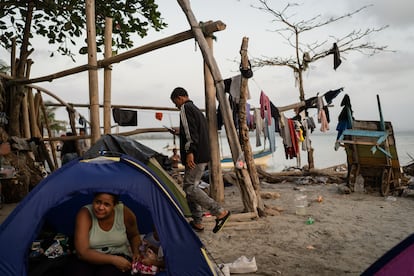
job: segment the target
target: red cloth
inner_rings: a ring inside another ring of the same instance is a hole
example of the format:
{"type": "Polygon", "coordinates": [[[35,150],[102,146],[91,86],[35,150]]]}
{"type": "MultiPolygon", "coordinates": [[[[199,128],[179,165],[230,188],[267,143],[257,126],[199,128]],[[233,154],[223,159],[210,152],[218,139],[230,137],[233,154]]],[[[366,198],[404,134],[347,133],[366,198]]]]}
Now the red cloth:
{"type": "Polygon", "coordinates": [[[262,91],[261,90],[260,99],[260,110],[261,118],[264,119],[266,114],[268,121],[268,125],[271,125],[272,120],[271,119],[271,112],[270,101],[267,95],[262,91]],[[265,112],[266,111],[268,112],[265,112]]]}
{"type": "Polygon", "coordinates": [[[163,113],[161,112],[156,112],[155,115],[156,119],[161,121],[163,117],[163,113]]]}
{"type": "Polygon", "coordinates": [[[289,147],[285,148],[286,157],[292,159],[295,157],[297,157],[297,155],[299,151],[299,146],[298,139],[295,128],[295,124],[293,120],[292,119],[288,119],[288,124],[290,135],[291,140],[292,144],[292,147],[289,147]]]}

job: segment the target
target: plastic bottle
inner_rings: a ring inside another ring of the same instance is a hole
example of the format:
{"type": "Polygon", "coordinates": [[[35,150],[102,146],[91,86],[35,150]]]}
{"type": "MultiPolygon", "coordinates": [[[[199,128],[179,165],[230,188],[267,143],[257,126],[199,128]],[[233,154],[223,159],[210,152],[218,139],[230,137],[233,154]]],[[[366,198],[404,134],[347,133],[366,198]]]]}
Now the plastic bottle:
{"type": "Polygon", "coordinates": [[[354,186],[354,192],[359,193],[363,193],[365,192],[364,185],[364,178],[359,174],[356,178],[354,186]]]}
{"type": "Polygon", "coordinates": [[[302,194],[298,194],[300,195],[296,195],[295,202],[295,213],[298,215],[306,215],[306,209],[308,204],[307,201],[307,196],[302,194]]]}

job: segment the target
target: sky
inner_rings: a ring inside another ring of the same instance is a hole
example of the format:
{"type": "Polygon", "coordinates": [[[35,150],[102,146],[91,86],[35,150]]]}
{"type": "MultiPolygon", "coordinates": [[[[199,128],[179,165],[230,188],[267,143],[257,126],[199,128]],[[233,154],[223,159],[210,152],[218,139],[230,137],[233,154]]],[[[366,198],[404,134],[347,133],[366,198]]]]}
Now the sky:
{"type": "MultiPolygon", "coordinates": [[[[326,48],[330,48],[336,37],[340,37],[354,30],[390,26],[382,31],[371,35],[366,39],[395,52],[382,52],[373,56],[369,56],[356,52],[352,52],[342,55],[342,64],[334,71],[332,56],[313,62],[304,75],[305,98],[309,98],[344,86],[344,90],[334,101],[330,113],[331,118],[330,129],[335,130],[338,116],[341,110],[340,101],[346,93],[350,97],[356,120],[379,120],[379,113],[375,96],[379,94],[384,120],[392,122],[395,131],[414,130],[412,125],[414,96],[414,66],[414,19],[411,13],[414,8],[414,2],[409,0],[397,0],[393,1],[381,0],[372,1],[362,0],[310,0],[298,2],[300,5],[287,11],[293,21],[304,20],[320,15],[322,20],[343,15],[366,5],[373,5],[351,17],[308,32],[301,41],[305,44],[326,41],[326,48]]],[[[189,90],[190,98],[200,107],[204,107],[203,61],[201,52],[193,39],[115,64],[112,71],[112,104],[174,107],[169,98],[171,91],[179,85],[189,90]]],[[[252,7],[260,4],[253,0],[190,0],[190,4],[197,21],[220,20],[226,24],[226,29],[215,34],[217,38],[214,44],[213,53],[223,78],[228,78],[239,74],[240,49],[243,37],[249,38],[248,51],[249,58],[266,57],[289,57],[294,55],[294,49],[279,35],[272,30],[282,27],[274,22],[274,16],[252,7]]],[[[258,108],[260,92],[264,92],[276,106],[286,106],[300,101],[292,70],[284,67],[267,67],[254,70],[254,77],[248,80],[251,99],[247,102],[258,108]]],[[[39,77],[88,63],[87,56],[76,56],[76,64],[66,57],[57,56],[49,58],[51,48],[41,38],[32,42],[35,51],[31,56],[35,63],[32,67],[31,78],[39,77]]],[[[52,81],[35,84],[48,89],[66,102],[75,103],[89,103],[88,74],[85,72],[52,81]]],[[[135,43],[136,47],[188,30],[190,26],[177,1],[159,0],[158,4],[163,18],[169,27],[159,32],[151,31],[145,39],[136,38],[135,43]]],[[[178,115],[166,112],[162,121],[156,120],[153,111],[138,111],[138,127],[159,127],[178,124],[178,115]]],[[[99,80],[100,102],[103,103],[103,69],[97,72],[99,80]]],[[[277,10],[283,9],[288,2],[271,0],[271,7],[277,10]]],[[[57,112],[58,119],[68,120],[66,113],[63,109],[57,112]]],[[[0,49],[1,59],[8,60],[8,53],[0,49]]],[[[88,118],[88,110],[78,109],[81,114],[88,118]]]]}

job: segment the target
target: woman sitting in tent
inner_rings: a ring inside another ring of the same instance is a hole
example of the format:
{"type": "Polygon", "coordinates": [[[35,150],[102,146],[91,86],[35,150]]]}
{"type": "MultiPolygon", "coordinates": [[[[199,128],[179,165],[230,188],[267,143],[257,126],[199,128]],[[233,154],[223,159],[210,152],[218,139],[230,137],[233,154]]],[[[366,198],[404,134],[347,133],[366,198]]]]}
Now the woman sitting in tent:
{"type": "Polygon", "coordinates": [[[137,261],[140,257],[139,248],[142,243],[138,229],[135,215],[128,207],[119,202],[118,196],[108,193],[97,193],[94,197],[92,204],[84,206],[77,214],[74,238],[74,244],[78,258],[68,268],[68,275],[130,275],[133,261],[137,261]]]}

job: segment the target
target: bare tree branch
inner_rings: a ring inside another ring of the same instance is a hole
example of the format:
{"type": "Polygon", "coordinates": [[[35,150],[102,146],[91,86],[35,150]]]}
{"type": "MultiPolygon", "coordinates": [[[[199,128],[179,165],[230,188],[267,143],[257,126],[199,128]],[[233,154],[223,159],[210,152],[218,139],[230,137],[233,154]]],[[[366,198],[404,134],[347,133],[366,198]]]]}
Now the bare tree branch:
{"type": "Polygon", "coordinates": [[[303,85],[302,72],[308,68],[309,64],[327,56],[332,54],[332,44],[328,44],[328,38],[336,43],[341,54],[354,51],[371,56],[383,51],[393,52],[392,50],[388,50],[388,46],[379,46],[372,42],[366,41],[364,39],[375,33],[382,31],[389,26],[384,26],[377,28],[368,28],[364,30],[352,30],[347,34],[339,38],[332,35],[322,41],[316,41],[309,43],[303,43],[300,39],[300,35],[305,32],[314,30],[353,16],[373,5],[367,5],[353,11],[340,16],[324,19],[319,15],[304,20],[294,21],[295,13],[290,12],[292,8],[300,6],[295,3],[290,3],[280,10],[273,9],[269,4],[270,0],[257,0],[262,6],[256,6],[252,5],[252,7],[262,11],[268,13],[275,18],[271,21],[278,27],[271,31],[280,35],[287,44],[294,49],[295,55],[287,58],[279,57],[261,57],[251,58],[252,67],[277,66],[287,66],[298,73],[300,99],[304,100],[304,90],[303,85]]]}

